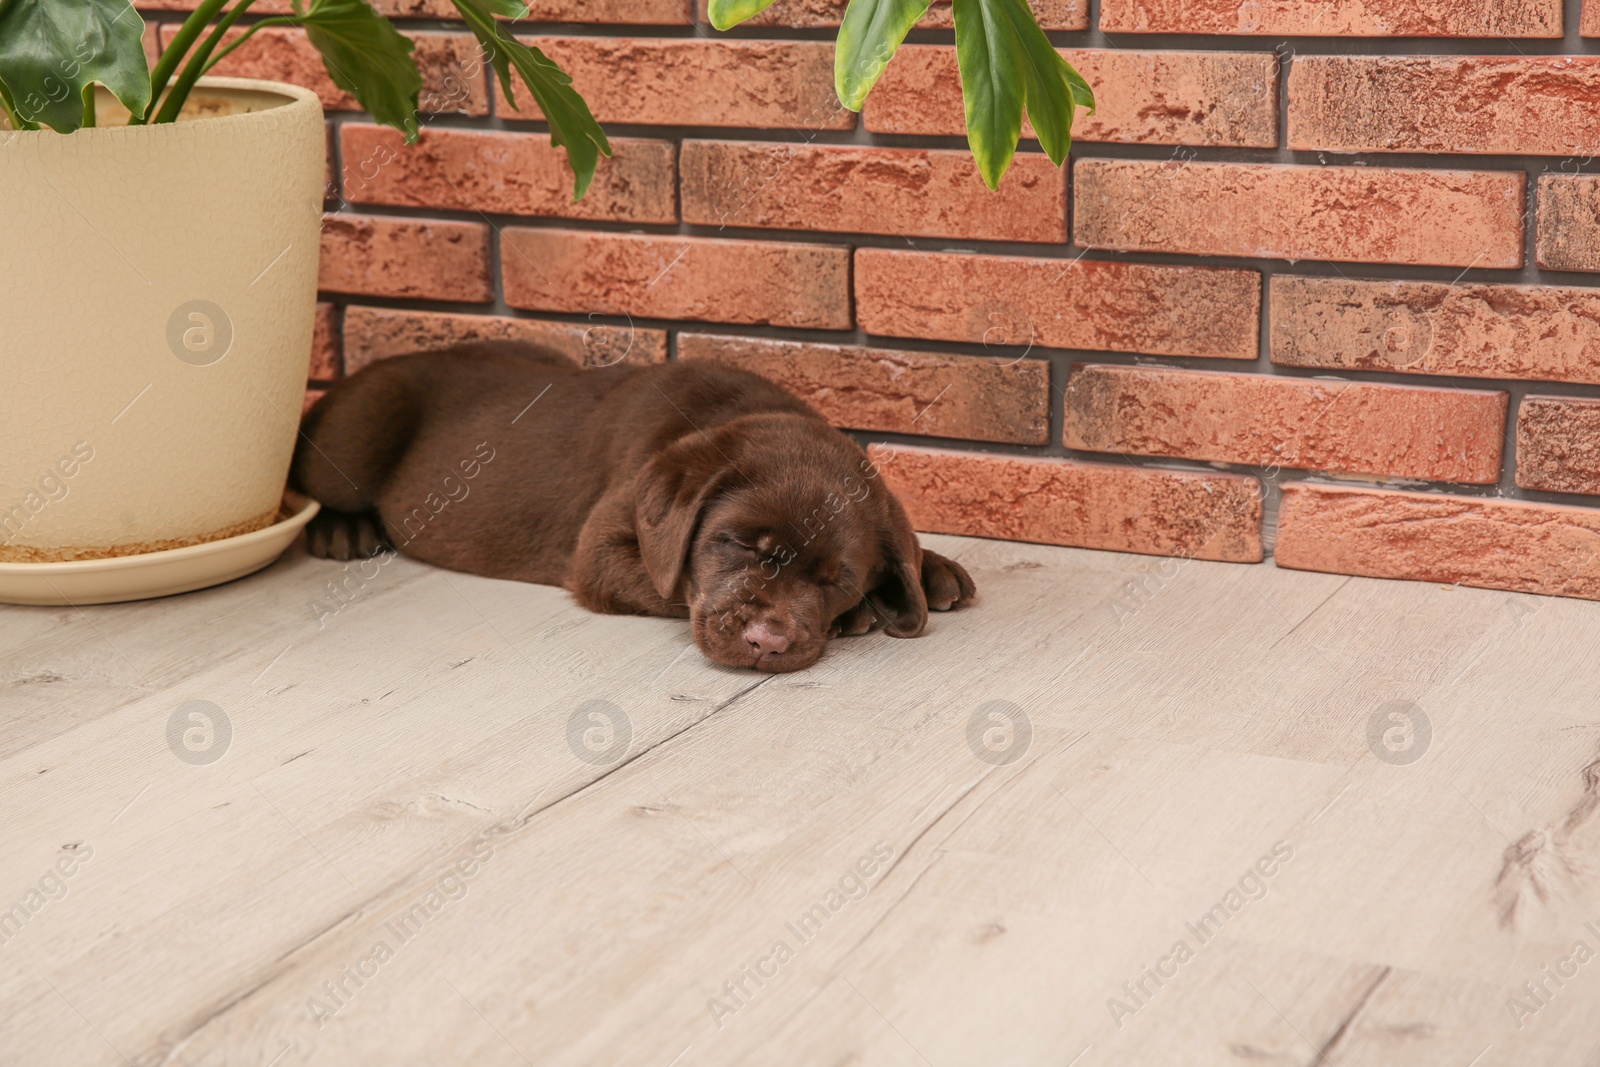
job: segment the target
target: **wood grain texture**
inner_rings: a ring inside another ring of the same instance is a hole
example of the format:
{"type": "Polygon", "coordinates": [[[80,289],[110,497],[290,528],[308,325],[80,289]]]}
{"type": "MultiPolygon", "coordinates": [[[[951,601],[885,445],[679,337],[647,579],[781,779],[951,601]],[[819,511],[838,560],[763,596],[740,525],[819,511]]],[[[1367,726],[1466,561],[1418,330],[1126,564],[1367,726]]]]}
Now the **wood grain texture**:
{"type": "Polygon", "coordinates": [[[937,1064],[1581,1064],[1593,1061],[1600,963],[1589,959],[1558,987],[1548,979],[1581,941],[1600,948],[1599,839],[1593,657],[1600,609],[1584,601],[934,536],[928,542],[972,569],[982,597],[972,610],[937,617],[923,640],[845,639],[811,671],[770,678],[709,665],[677,622],[587,615],[556,590],[449,574],[400,559],[359,572],[294,554],[251,579],[148,604],[0,611],[0,1064],[42,1064],[937,1064]],[[233,725],[226,754],[208,765],[179,760],[166,739],[169,717],[191,699],[215,702],[233,725]],[[1432,735],[1414,763],[1375,757],[1368,723],[1394,701],[1422,709],[1432,735]],[[579,758],[567,725],[592,700],[624,711],[630,740],[604,764],[579,758]],[[1023,709],[1030,730],[1005,733],[993,701],[1023,709]]]}

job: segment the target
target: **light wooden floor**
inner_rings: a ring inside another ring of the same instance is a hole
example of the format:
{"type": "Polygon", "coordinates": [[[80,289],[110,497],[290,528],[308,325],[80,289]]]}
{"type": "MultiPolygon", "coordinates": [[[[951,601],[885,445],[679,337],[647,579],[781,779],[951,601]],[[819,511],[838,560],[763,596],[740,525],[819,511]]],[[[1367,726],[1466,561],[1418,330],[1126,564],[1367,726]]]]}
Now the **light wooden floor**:
{"type": "Polygon", "coordinates": [[[937,617],[926,639],[840,641],[813,670],[775,678],[710,666],[678,622],[589,616],[555,590],[463,577],[400,560],[381,568],[341,612],[317,618],[336,566],[295,555],[238,584],[160,602],[86,609],[0,609],[0,910],[0,936],[0,1065],[67,1064],[808,1065],[1556,1065],[1600,1063],[1600,698],[1600,604],[1450,588],[949,538],[929,539],[972,569],[982,598],[971,611],[937,617]],[[181,720],[169,741],[169,719],[188,701],[212,702],[232,728],[181,720]],[[1023,708],[1028,728],[989,718],[997,700],[1023,708]]]}

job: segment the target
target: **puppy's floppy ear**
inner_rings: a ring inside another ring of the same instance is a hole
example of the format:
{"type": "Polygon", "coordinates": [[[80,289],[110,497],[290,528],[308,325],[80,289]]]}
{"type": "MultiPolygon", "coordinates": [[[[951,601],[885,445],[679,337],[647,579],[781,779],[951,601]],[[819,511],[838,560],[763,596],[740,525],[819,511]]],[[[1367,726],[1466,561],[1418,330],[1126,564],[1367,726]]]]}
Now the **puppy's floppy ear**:
{"type": "Polygon", "coordinates": [[[885,633],[892,637],[913,638],[922,634],[928,619],[928,607],[921,577],[922,563],[922,550],[908,519],[897,500],[890,496],[888,502],[890,528],[885,541],[884,572],[866,598],[885,623],[885,633]]]}
{"type": "Polygon", "coordinates": [[[714,495],[726,485],[732,466],[713,441],[698,431],[681,438],[657,453],[641,470],[635,482],[635,524],[642,561],[656,591],[665,599],[674,600],[701,514],[714,495]]]}

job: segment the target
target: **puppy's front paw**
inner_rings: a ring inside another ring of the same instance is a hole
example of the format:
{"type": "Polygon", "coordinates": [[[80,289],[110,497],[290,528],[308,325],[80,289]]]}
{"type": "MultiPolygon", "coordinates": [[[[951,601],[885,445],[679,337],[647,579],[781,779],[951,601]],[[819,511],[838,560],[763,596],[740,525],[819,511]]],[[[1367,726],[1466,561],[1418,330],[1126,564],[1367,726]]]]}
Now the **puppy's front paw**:
{"type": "Polygon", "coordinates": [[[856,636],[870,632],[879,624],[878,616],[865,598],[860,604],[846,612],[835,620],[830,630],[829,638],[856,636]]]}
{"type": "Polygon", "coordinates": [[[969,574],[959,563],[924,548],[921,572],[922,585],[928,605],[931,610],[944,611],[964,606],[972,601],[975,596],[975,585],[969,574]]]}

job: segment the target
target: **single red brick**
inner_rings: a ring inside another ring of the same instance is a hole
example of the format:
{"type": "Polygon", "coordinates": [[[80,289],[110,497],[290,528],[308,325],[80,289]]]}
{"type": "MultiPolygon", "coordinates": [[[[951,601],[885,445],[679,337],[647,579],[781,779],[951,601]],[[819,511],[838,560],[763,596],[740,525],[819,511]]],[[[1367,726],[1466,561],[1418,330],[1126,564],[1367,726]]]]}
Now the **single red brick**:
{"type": "MultiPolygon", "coordinates": [[[[336,86],[326,69],[322,58],[301,28],[270,27],[256,31],[246,43],[220,61],[214,69],[214,74],[289,82],[315,90],[326,110],[361,110],[354,96],[336,86]]],[[[412,55],[424,79],[418,106],[423,112],[456,112],[474,115],[488,115],[488,93],[478,44],[472,34],[416,31],[406,35],[417,45],[412,55]]],[[[235,28],[224,37],[227,42],[235,39],[245,31],[235,28]]]]}
{"type": "MultiPolygon", "coordinates": [[[[519,21],[659,25],[689,25],[694,23],[693,0],[530,0],[528,13],[519,21]]],[[[379,14],[392,18],[460,19],[460,13],[449,0],[371,0],[379,14]]],[[[193,11],[199,0],[135,0],[135,8],[152,11],[193,11]]],[[[251,14],[283,15],[292,13],[291,0],[258,0],[251,8],[251,14]]]]}
{"type": "Polygon", "coordinates": [[[398,130],[374,125],[346,123],[341,127],[344,196],[352,202],[641,223],[677,222],[674,146],[670,141],[612,138],[613,158],[601,157],[591,187],[581,200],[573,201],[573,176],[564,149],[552,148],[547,134],[433,127],[424,130],[416,144],[407,146],[398,130]]]}
{"type": "Polygon", "coordinates": [[[1068,448],[1133,455],[1166,456],[1229,463],[1373,474],[1441,481],[1488,483],[1498,481],[1508,400],[1507,393],[1144,367],[1075,364],[1066,391],[1064,440],[1068,448]]]}
{"type": "Polygon", "coordinates": [[[473,314],[456,314],[351,306],[345,309],[344,334],[346,369],[351,374],[378,360],[412,353],[438,350],[473,341],[517,341],[553,350],[587,366],[608,366],[620,363],[645,364],[666,362],[667,338],[666,331],[594,321],[587,324],[473,314]]]}
{"type": "Polygon", "coordinates": [[[1527,489],[1600,495],[1600,399],[1585,397],[1530,396],[1524,398],[1519,408],[1517,424],[1517,485],[1527,489]]]}
{"type": "Polygon", "coordinates": [[[1066,239],[1066,174],[1040,153],[1021,153],[997,192],[986,188],[968,151],[748,142],[684,141],[680,161],[684,221],[704,225],[877,233],[899,236],[929,236],[1059,243],[1066,239]]]}
{"type": "Polygon", "coordinates": [[[330,380],[340,377],[341,353],[338,309],[332,303],[318,302],[316,310],[311,359],[308,377],[314,380],[330,380]]]}
{"type": "Polygon", "coordinates": [[[1251,476],[1179,471],[875,444],[868,450],[887,487],[902,501],[915,528],[921,531],[1234,562],[1261,561],[1261,483],[1251,476]]]}
{"type": "Polygon", "coordinates": [[[1294,60],[1289,79],[1289,146],[1301,150],[1569,155],[1578,152],[1594,155],[1600,142],[1600,57],[1302,56],[1294,60]]]}
{"type": "Polygon", "coordinates": [[[1082,159],[1075,168],[1075,238],[1078,244],[1096,248],[1249,257],[1359,261],[1489,268],[1521,267],[1523,259],[1522,217],[1525,176],[1522,172],[1500,172],[1082,159]]]}
{"type": "MultiPolygon", "coordinates": [[[[1277,146],[1277,59],[1271,53],[1244,53],[1099,49],[1060,50],[1096,91],[1097,111],[1077,110],[1072,136],[1078,141],[1270,147],[1277,146]]],[[[866,102],[862,117],[868,130],[879,133],[959,136],[966,132],[963,100],[954,46],[902,46],[866,102]]],[[[1030,123],[1024,123],[1023,137],[1034,137],[1030,123]]]]}
{"type": "Polygon", "coordinates": [[[811,404],[837,427],[1035,445],[1047,443],[1050,405],[1049,364],[1039,360],[1002,360],[959,355],[703,334],[679,333],[678,360],[716,360],[760,374],[811,404]]]}
{"type": "Polygon", "coordinates": [[[1536,257],[1539,265],[1548,269],[1591,272],[1600,271],[1600,175],[1541,175],[1538,185],[1538,212],[1536,228],[1536,257]]]}
{"type": "Polygon", "coordinates": [[[752,127],[785,130],[847,130],[855,128],[856,115],[842,107],[834,95],[833,43],[817,41],[766,41],[723,39],[614,38],[589,36],[529,38],[572,76],[598,121],[655,125],[752,127]]]}
{"type": "Polygon", "coordinates": [[[1563,29],[1561,0],[1319,0],[1104,0],[1099,27],[1106,32],[1348,37],[1375,36],[1404,37],[1561,37],[1563,29]]]}
{"type": "Polygon", "coordinates": [[[514,307],[555,312],[583,312],[732,323],[759,323],[817,329],[847,329],[851,324],[848,284],[850,250],[845,246],[511,227],[502,231],[502,269],[507,303],[514,307]]]}
{"type": "MultiPolygon", "coordinates": [[[[372,0],[372,5],[380,14],[393,18],[458,18],[459,14],[449,0],[372,0]]],[[[133,0],[133,7],[143,11],[194,11],[200,0],[133,0]]],[[[292,0],[255,0],[250,9],[251,15],[288,15],[293,13],[292,0]]]]}
{"type": "Polygon", "coordinates": [[[1587,288],[1357,280],[1276,275],[1271,282],[1271,361],[1280,365],[1385,371],[1466,377],[1600,382],[1600,292],[1587,288]]]}
{"type": "Polygon", "coordinates": [[[520,21],[649,25],[692,25],[695,21],[694,0],[531,0],[528,14],[520,21]]]}
{"type": "Polygon", "coordinates": [[[1584,0],[1581,17],[1580,32],[1583,37],[1600,37],[1600,3],[1595,0],[1584,0]]]}
{"type": "Polygon", "coordinates": [[[322,230],[319,288],[325,291],[386,297],[432,299],[488,304],[493,298],[488,226],[476,223],[339,214],[325,215],[322,230]]]}
{"type": "MultiPolygon", "coordinates": [[[[746,26],[773,26],[803,28],[839,26],[849,0],[777,0],[770,6],[741,25],[746,26]]],[[[1040,26],[1047,30],[1084,30],[1089,28],[1087,0],[1030,0],[1030,7],[1040,26]]],[[[918,25],[920,29],[948,29],[953,27],[951,0],[934,0],[928,11],[918,25]]],[[[706,12],[706,0],[700,0],[701,21],[710,22],[706,12]]]]}
{"type": "Polygon", "coordinates": [[[1282,567],[1374,577],[1418,580],[1600,600],[1600,510],[1490,498],[1476,498],[1302,483],[1284,485],[1275,557],[1282,567]]]}
{"type": "Polygon", "coordinates": [[[1216,268],[861,248],[856,255],[856,299],[862,328],[871,334],[979,343],[998,351],[1033,345],[1178,356],[1255,359],[1258,351],[1261,280],[1255,271],[1216,268]]]}

